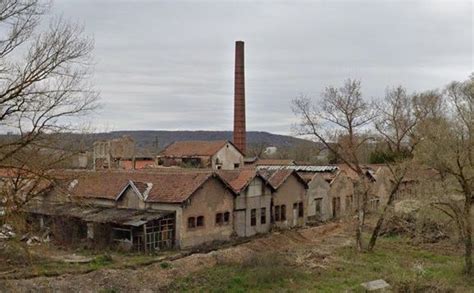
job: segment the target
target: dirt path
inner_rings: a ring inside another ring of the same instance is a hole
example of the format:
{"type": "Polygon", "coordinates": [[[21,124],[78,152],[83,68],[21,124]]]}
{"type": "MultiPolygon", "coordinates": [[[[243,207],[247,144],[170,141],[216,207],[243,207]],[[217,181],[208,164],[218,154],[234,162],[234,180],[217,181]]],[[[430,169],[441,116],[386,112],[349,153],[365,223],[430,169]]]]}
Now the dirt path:
{"type": "Polygon", "coordinates": [[[218,250],[203,254],[195,254],[170,262],[170,268],[164,268],[158,263],[133,269],[103,269],[86,274],[74,275],[64,275],[56,277],[40,277],[22,280],[4,280],[0,282],[0,291],[27,292],[96,292],[106,289],[112,289],[119,292],[152,292],[168,286],[171,282],[177,278],[186,276],[203,269],[212,267],[217,264],[234,263],[240,263],[260,253],[279,252],[292,259],[298,264],[310,268],[308,269],[323,267],[330,262],[332,253],[335,249],[350,244],[351,238],[347,223],[331,223],[321,226],[273,233],[268,235],[237,246],[218,250]]]}

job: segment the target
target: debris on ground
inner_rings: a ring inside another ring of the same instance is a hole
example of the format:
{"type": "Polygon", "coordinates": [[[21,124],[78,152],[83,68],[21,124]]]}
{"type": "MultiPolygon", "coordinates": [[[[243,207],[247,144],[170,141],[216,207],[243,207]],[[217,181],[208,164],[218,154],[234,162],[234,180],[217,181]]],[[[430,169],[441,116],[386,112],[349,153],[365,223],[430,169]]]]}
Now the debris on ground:
{"type": "Polygon", "coordinates": [[[420,218],[413,214],[396,214],[387,219],[381,231],[380,235],[388,236],[403,235],[407,236],[413,240],[423,243],[436,243],[442,240],[449,238],[446,228],[443,224],[427,218],[420,218]]]}
{"type": "Polygon", "coordinates": [[[43,243],[50,242],[50,235],[51,233],[49,229],[47,229],[39,236],[34,234],[30,232],[23,235],[20,240],[26,242],[29,246],[43,243]]]}
{"type": "Polygon", "coordinates": [[[3,224],[0,229],[0,240],[5,240],[10,239],[16,236],[16,234],[14,231],[12,226],[8,224],[3,224]]]}
{"type": "Polygon", "coordinates": [[[177,278],[191,275],[203,269],[210,268],[220,264],[235,263],[244,265],[256,261],[258,255],[270,253],[275,256],[300,255],[299,259],[305,267],[316,269],[325,266],[330,257],[326,257],[337,249],[347,244],[352,231],[339,223],[330,223],[326,225],[296,230],[283,231],[253,238],[239,245],[216,249],[210,252],[189,254],[174,260],[167,260],[168,265],[163,266],[160,262],[155,262],[145,266],[121,269],[109,269],[105,268],[82,274],[65,274],[54,277],[39,277],[24,279],[12,279],[0,281],[0,292],[3,287],[7,291],[13,288],[20,292],[39,291],[75,292],[80,291],[94,292],[109,289],[116,291],[130,292],[147,290],[158,291],[165,289],[177,278]],[[130,282],[131,279],[141,281],[137,282],[130,282]]]}

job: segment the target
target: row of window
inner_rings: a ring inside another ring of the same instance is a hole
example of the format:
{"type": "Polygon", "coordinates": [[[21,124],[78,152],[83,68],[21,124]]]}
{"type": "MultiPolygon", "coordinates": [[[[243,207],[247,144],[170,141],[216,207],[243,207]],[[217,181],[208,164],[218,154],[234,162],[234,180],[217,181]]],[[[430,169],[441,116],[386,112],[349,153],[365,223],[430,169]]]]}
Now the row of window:
{"type": "MultiPolygon", "coordinates": [[[[257,209],[251,209],[251,215],[250,222],[251,226],[256,226],[257,222],[257,209]]],[[[266,224],[266,208],[261,208],[260,211],[260,224],[266,224]]]]}
{"type": "MultiPolygon", "coordinates": [[[[222,213],[217,213],[215,217],[215,225],[220,226],[229,224],[230,220],[230,212],[226,212],[222,213]]],[[[188,229],[191,229],[199,227],[204,227],[204,216],[198,216],[196,217],[188,217],[188,229]]]]}
{"type": "MultiPolygon", "coordinates": [[[[274,221],[286,221],[286,205],[278,205],[274,207],[274,221]]],[[[188,229],[192,229],[198,227],[204,227],[204,216],[199,216],[197,217],[188,217],[188,229]]],[[[215,217],[215,224],[218,226],[225,225],[229,224],[230,218],[230,212],[225,212],[223,213],[217,213],[215,217]]],[[[304,209],[303,202],[298,202],[293,204],[293,209],[298,211],[298,217],[304,217],[304,209]]],[[[257,226],[257,209],[251,209],[250,218],[250,226],[257,226]]],[[[266,224],[267,220],[266,213],[266,208],[260,208],[260,224],[266,224]]]]}

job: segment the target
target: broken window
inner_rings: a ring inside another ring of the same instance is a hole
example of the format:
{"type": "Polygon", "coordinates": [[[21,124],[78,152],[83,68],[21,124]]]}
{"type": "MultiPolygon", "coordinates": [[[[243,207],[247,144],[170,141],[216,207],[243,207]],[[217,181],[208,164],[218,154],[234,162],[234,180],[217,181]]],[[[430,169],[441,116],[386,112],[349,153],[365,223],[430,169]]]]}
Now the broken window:
{"type": "Polygon", "coordinates": [[[282,205],[281,208],[281,221],[286,221],[286,205],[282,205]]]}
{"type": "Polygon", "coordinates": [[[223,214],[221,213],[217,213],[216,216],[216,220],[215,218],[216,225],[222,225],[223,223],[223,214]]]}
{"type": "Polygon", "coordinates": [[[196,227],[203,227],[204,225],[204,216],[198,216],[196,222],[196,227]]]}
{"type": "Polygon", "coordinates": [[[281,217],[280,216],[280,206],[275,206],[275,221],[280,221],[281,217]]]}
{"type": "Polygon", "coordinates": [[[229,222],[230,217],[230,213],[228,212],[224,212],[226,213],[217,213],[216,216],[216,225],[221,225],[228,224],[229,222]]]}
{"type": "Polygon", "coordinates": [[[256,209],[251,209],[251,226],[256,226],[256,209]]]}
{"type": "Polygon", "coordinates": [[[299,202],[298,205],[298,217],[302,218],[303,216],[304,218],[304,209],[303,202],[299,202]]]}
{"type": "Polygon", "coordinates": [[[188,220],[188,229],[191,229],[196,227],[196,221],[195,217],[189,217],[188,220]]]}
{"type": "Polygon", "coordinates": [[[322,199],[320,198],[316,199],[315,200],[315,212],[316,216],[321,216],[322,212],[322,199]]]}
{"type": "Polygon", "coordinates": [[[266,224],[266,208],[261,208],[260,215],[261,216],[260,221],[261,224],[266,224]]]}
{"type": "Polygon", "coordinates": [[[131,240],[131,231],[130,229],[115,227],[113,228],[112,229],[113,233],[113,237],[114,241],[115,241],[131,240]]]}

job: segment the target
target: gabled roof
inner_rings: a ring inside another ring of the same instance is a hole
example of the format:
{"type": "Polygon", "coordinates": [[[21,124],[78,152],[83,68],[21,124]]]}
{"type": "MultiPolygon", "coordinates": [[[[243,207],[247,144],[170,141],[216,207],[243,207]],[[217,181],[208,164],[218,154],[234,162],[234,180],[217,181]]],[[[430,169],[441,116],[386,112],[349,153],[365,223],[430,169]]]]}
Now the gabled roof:
{"type": "Polygon", "coordinates": [[[140,193],[146,197],[145,202],[180,203],[186,200],[200,187],[213,176],[212,171],[178,172],[172,172],[168,173],[162,172],[143,172],[111,171],[99,171],[97,172],[74,172],[76,176],[72,178],[78,181],[70,190],[70,195],[82,198],[101,198],[105,199],[116,200],[126,187],[132,184],[140,193]],[[146,194],[145,183],[149,189],[146,194]]]}
{"type": "Polygon", "coordinates": [[[147,183],[136,181],[129,180],[129,182],[122,190],[117,196],[115,200],[118,200],[125,192],[129,187],[133,189],[136,194],[144,201],[146,201],[149,193],[153,186],[153,183],[147,183]]]}
{"type": "Polygon", "coordinates": [[[260,177],[264,179],[254,168],[243,168],[236,170],[220,170],[216,172],[219,177],[228,185],[235,194],[238,194],[244,190],[250,183],[255,177],[260,177]]]}
{"type": "Polygon", "coordinates": [[[220,150],[228,143],[235,147],[236,150],[240,152],[231,142],[224,140],[219,140],[215,141],[178,141],[171,144],[164,149],[160,154],[161,156],[170,157],[181,157],[204,156],[211,156],[216,154],[220,150]]]}
{"type": "Polygon", "coordinates": [[[295,170],[284,169],[280,169],[278,170],[259,170],[259,172],[266,180],[275,190],[279,188],[291,175],[296,176],[297,179],[303,184],[307,187],[307,184],[305,180],[301,177],[298,174],[295,170]]]}

